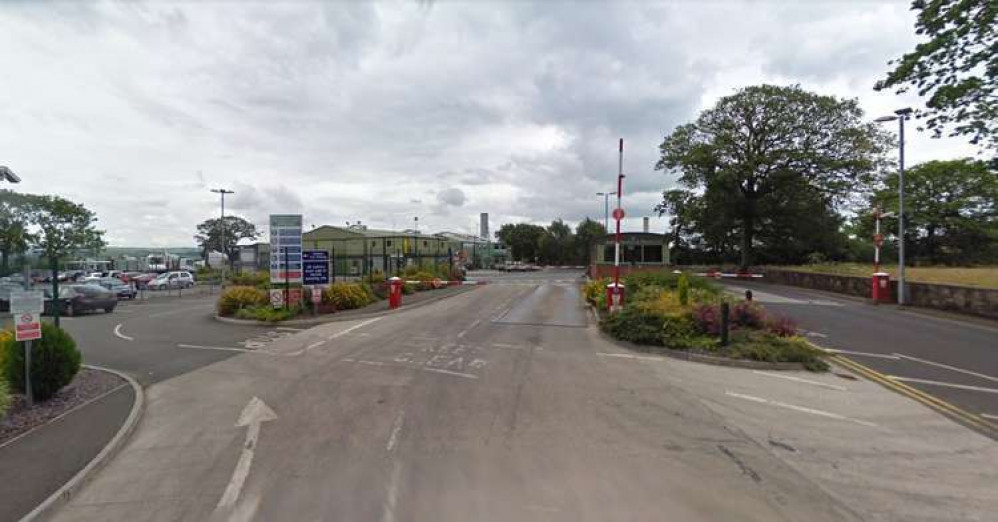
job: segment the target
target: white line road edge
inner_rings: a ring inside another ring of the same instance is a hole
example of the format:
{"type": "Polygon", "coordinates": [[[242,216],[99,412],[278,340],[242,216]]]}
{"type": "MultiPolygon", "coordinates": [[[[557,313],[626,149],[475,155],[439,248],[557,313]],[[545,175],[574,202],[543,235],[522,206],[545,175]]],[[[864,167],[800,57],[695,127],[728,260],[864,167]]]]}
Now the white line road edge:
{"type": "Polygon", "coordinates": [[[847,391],[847,388],[837,385],[815,381],[793,376],[779,374],[756,370],[751,371],[755,374],[797,382],[822,387],[839,391],[847,391]]]}
{"type": "Polygon", "coordinates": [[[938,381],[891,375],[886,376],[893,380],[951,388],[964,390],[998,394],[998,388],[990,388],[968,385],[957,384],[938,381]]]}
{"type": "Polygon", "coordinates": [[[734,392],[726,391],[725,395],[753,402],[775,406],[796,411],[838,420],[846,421],[869,427],[878,427],[873,423],[821,410],[766,399],[734,392]]]}
{"type": "Polygon", "coordinates": [[[123,323],[118,323],[114,328],[114,335],[122,339],[133,342],[134,338],[123,334],[121,330],[123,323]]]}
{"type": "Polygon", "coordinates": [[[979,415],[983,418],[991,420],[998,420],[998,415],[992,415],[990,414],[982,413],[979,415]]]}
{"type": "Polygon", "coordinates": [[[596,356],[607,357],[620,358],[642,360],[660,361],[664,361],[667,359],[663,357],[649,356],[645,356],[622,353],[609,353],[597,352],[596,356]]]}
{"type": "Polygon", "coordinates": [[[882,354],[865,352],[861,352],[828,348],[822,348],[827,352],[835,354],[840,354],[850,356],[860,356],[886,359],[893,360],[899,360],[901,357],[897,354],[882,354]]]}
{"type": "Polygon", "coordinates": [[[458,333],[457,336],[458,338],[462,338],[466,335],[468,331],[474,328],[479,324],[481,323],[481,319],[477,319],[466,328],[458,333]]]}
{"type": "Polygon", "coordinates": [[[390,453],[394,450],[398,443],[399,436],[403,426],[405,414],[405,410],[400,410],[394,421],[390,435],[386,445],[386,451],[390,453]]]}
{"type": "Polygon", "coordinates": [[[895,353],[896,356],[913,361],[925,364],[974,376],[987,380],[998,382],[998,377],[996,377],[968,370],[945,364],[927,360],[898,353],[895,353]]]}

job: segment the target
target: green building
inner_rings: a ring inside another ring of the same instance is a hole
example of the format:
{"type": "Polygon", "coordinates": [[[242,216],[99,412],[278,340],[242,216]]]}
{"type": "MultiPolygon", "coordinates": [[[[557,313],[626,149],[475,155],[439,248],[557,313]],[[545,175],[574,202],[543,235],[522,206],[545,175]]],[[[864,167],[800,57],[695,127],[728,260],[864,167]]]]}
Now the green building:
{"type": "Polygon", "coordinates": [[[325,225],[313,229],[303,234],[303,248],[307,250],[313,249],[329,251],[333,264],[333,274],[337,277],[352,277],[365,275],[374,271],[393,274],[407,266],[427,266],[451,261],[455,252],[453,243],[448,238],[420,233],[413,230],[395,231],[371,229],[363,225],[354,225],[343,227],[325,225]]]}

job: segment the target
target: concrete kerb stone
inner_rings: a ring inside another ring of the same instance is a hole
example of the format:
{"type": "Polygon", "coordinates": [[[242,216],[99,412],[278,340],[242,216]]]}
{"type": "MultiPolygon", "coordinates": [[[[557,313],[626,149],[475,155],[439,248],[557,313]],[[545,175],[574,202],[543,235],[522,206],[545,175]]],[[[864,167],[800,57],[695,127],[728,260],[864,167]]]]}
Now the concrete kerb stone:
{"type": "MultiPolygon", "coordinates": [[[[601,329],[597,328],[601,337],[609,342],[629,351],[650,355],[659,355],[670,358],[720,366],[759,370],[794,371],[805,371],[806,369],[802,363],[792,362],[772,362],[737,359],[707,355],[693,352],[662,347],[661,351],[650,352],[642,349],[641,345],[616,339],[606,333],[601,329]]],[[[591,303],[586,303],[593,311],[598,319],[601,315],[591,303]]]]}
{"type": "Polygon", "coordinates": [[[458,287],[460,290],[442,295],[434,296],[396,310],[383,310],[368,313],[339,315],[334,313],[314,318],[286,320],[273,322],[241,319],[220,316],[213,313],[213,318],[217,321],[230,324],[261,326],[305,326],[356,320],[382,316],[414,309],[451,297],[457,296],[479,287],[479,285],[466,285],[458,287]]]}
{"type": "Polygon", "coordinates": [[[54,509],[68,502],[93,476],[97,472],[113,459],[129,440],[144,412],[145,404],[144,390],[133,378],[121,372],[107,368],[89,365],[84,365],[85,367],[114,374],[125,380],[132,388],[135,397],[130,413],[119,430],[97,455],[81,470],[28,514],[21,518],[19,522],[30,522],[47,519],[52,513],[54,509]]]}

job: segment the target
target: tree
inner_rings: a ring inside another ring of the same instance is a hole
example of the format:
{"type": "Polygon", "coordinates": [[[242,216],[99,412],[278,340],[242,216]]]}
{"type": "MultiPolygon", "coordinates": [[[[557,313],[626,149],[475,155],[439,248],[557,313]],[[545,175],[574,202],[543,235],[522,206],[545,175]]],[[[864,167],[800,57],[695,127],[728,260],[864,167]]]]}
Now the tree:
{"type": "Polygon", "coordinates": [[[575,248],[576,252],[575,257],[579,264],[589,265],[591,261],[591,251],[594,241],[605,237],[607,232],[603,224],[587,217],[577,225],[575,231],[575,248]]]}
{"type": "Polygon", "coordinates": [[[223,223],[222,218],[208,219],[197,226],[198,234],[194,236],[202,251],[207,266],[208,263],[208,254],[212,251],[222,252],[231,264],[238,260],[239,253],[238,242],[244,239],[257,239],[260,234],[252,223],[238,216],[225,216],[223,223]]]}
{"type": "Polygon", "coordinates": [[[660,209],[673,207],[677,202],[689,207],[689,198],[700,199],[700,224],[711,220],[715,235],[718,228],[738,232],[740,239],[738,250],[742,267],[752,265],[758,230],[774,226],[775,211],[783,202],[806,201],[810,206],[781,219],[794,219],[820,205],[820,212],[829,213],[860,192],[858,188],[870,184],[873,172],[882,165],[884,149],[889,141],[884,132],[871,123],[863,122],[858,102],[814,94],[795,86],[750,86],[718,101],[714,107],[701,113],[696,121],[680,126],[660,144],[661,158],[656,165],[656,170],[679,170],[679,184],[689,192],[677,201],[663,200],[660,209]]]}
{"type": "MultiPolygon", "coordinates": [[[[947,161],[932,161],[920,164],[907,170],[905,176],[906,208],[906,246],[910,261],[937,264],[958,264],[991,263],[998,261],[998,174],[985,162],[963,159],[947,161]]],[[[877,206],[896,213],[898,209],[898,176],[895,172],[887,177],[882,190],[878,190],[871,198],[871,207],[877,206]]],[[[898,229],[896,217],[881,221],[881,231],[887,235],[898,229]]],[[[873,218],[864,214],[864,235],[870,238],[873,232],[873,218]]]]}
{"type": "Polygon", "coordinates": [[[574,237],[571,228],[560,219],[555,219],[546,229],[544,233],[538,239],[538,243],[539,261],[545,264],[558,265],[562,265],[566,264],[574,258],[574,237]]]}
{"type": "Polygon", "coordinates": [[[534,261],[538,257],[539,251],[539,243],[540,239],[546,232],[545,228],[540,226],[524,223],[517,224],[504,224],[496,233],[496,237],[504,244],[509,247],[511,254],[511,258],[518,261],[534,261]]]}
{"type": "Polygon", "coordinates": [[[951,126],[950,136],[970,136],[970,143],[998,147],[998,44],[998,4],[993,0],[914,0],[911,9],[917,11],[916,34],[926,37],[928,41],[916,45],[914,50],[891,62],[895,67],[884,79],[876,83],[875,90],[895,89],[898,94],[915,88],[920,96],[929,96],[925,109],[916,112],[917,117],[927,117],[926,124],[939,137],[944,129],[951,126]]]}
{"type": "Polygon", "coordinates": [[[32,195],[22,194],[7,190],[0,190],[0,274],[6,275],[10,271],[10,256],[25,252],[32,237],[29,231],[32,210],[34,201],[32,195]]]}
{"type": "Polygon", "coordinates": [[[30,221],[38,232],[32,235],[31,243],[42,251],[43,255],[49,260],[52,278],[54,302],[54,317],[56,326],[59,326],[58,269],[60,259],[80,249],[93,249],[98,251],[104,247],[103,231],[96,229],[97,216],[82,205],[57,196],[31,196],[33,202],[30,221]]]}

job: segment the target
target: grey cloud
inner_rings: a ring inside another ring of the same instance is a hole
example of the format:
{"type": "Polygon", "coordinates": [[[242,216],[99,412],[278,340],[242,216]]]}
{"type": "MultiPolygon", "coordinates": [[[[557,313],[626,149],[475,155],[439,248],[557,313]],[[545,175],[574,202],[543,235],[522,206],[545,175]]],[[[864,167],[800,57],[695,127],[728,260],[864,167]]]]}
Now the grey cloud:
{"type": "Polygon", "coordinates": [[[439,191],[436,196],[438,204],[445,206],[461,207],[465,202],[466,197],[464,193],[460,188],[452,187],[439,191]]]}

